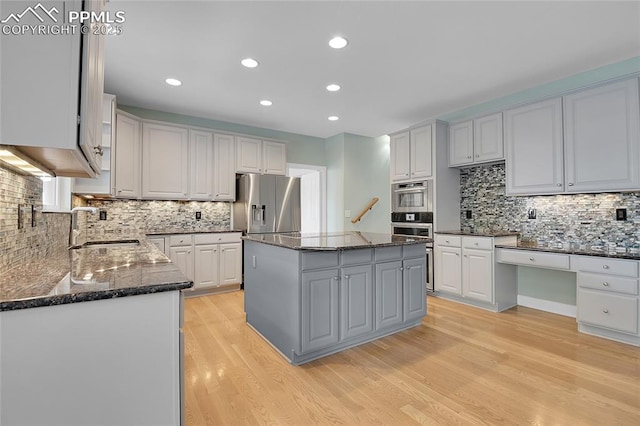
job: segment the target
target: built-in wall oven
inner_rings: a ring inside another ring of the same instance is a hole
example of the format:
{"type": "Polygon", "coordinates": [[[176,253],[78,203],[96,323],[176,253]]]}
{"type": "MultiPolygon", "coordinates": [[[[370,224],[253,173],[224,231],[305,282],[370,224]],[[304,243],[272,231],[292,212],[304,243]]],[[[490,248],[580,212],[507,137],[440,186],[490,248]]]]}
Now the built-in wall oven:
{"type": "Polygon", "coordinates": [[[401,213],[428,212],[433,212],[433,207],[432,203],[433,197],[433,180],[418,181],[393,184],[391,189],[392,207],[392,212],[401,213]]]}
{"type": "Polygon", "coordinates": [[[434,292],[433,267],[433,216],[432,212],[425,212],[415,211],[413,212],[393,212],[391,216],[392,233],[395,235],[409,236],[428,239],[426,246],[427,271],[426,278],[426,285],[427,291],[434,292]]]}

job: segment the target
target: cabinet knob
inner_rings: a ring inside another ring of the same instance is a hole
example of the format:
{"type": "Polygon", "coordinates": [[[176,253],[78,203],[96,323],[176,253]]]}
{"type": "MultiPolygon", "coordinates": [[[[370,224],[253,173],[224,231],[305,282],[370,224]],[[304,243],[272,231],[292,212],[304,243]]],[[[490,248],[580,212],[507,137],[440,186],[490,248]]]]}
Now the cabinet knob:
{"type": "Polygon", "coordinates": [[[605,265],[607,264],[603,265],[603,269],[609,269],[609,265],[605,265]]]}
{"type": "Polygon", "coordinates": [[[337,276],[333,277],[333,280],[337,280],[336,281],[340,279],[338,278],[340,277],[337,276]]]}
{"type": "Polygon", "coordinates": [[[471,159],[472,157],[471,156],[467,156],[467,159],[471,159]]]}
{"type": "Polygon", "coordinates": [[[477,242],[474,243],[476,247],[477,246],[480,244],[477,242]]]}
{"type": "Polygon", "coordinates": [[[534,261],[535,261],[534,257],[530,257],[529,260],[533,262],[534,261]]]}
{"type": "Polygon", "coordinates": [[[602,283],[604,287],[608,287],[609,285],[609,283],[608,282],[604,282],[602,283]]]}
{"type": "Polygon", "coordinates": [[[476,158],[479,158],[479,154],[476,154],[476,158]]]}
{"type": "Polygon", "coordinates": [[[463,257],[467,258],[468,256],[467,255],[463,255],[463,257]]]}
{"type": "Polygon", "coordinates": [[[349,275],[345,275],[344,277],[347,281],[350,277],[349,275]]]}
{"type": "Polygon", "coordinates": [[[446,243],[450,243],[450,241],[449,240],[445,240],[446,243]]]}
{"type": "Polygon", "coordinates": [[[408,172],[406,175],[405,173],[405,176],[409,176],[408,172]]]}
{"type": "Polygon", "coordinates": [[[561,183],[557,183],[557,187],[561,187],[563,185],[561,183]]]}
{"type": "Polygon", "coordinates": [[[458,257],[461,255],[458,253],[456,253],[456,256],[458,257]]]}
{"type": "Polygon", "coordinates": [[[402,267],[400,267],[399,270],[402,271],[405,269],[402,267]]]}
{"type": "Polygon", "coordinates": [[[408,270],[413,269],[411,268],[413,267],[409,266],[404,269],[408,270]]]}
{"type": "Polygon", "coordinates": [[[574,186],[574,183],[570,183],[572,182],[568,183],[569,186],[574,186]]]}
{"type": "Polygon", "coordinates": [[[603,313],[608,314],[609,312],[607,308],[605,308],[604,310],[603,308],[603,313]]]}

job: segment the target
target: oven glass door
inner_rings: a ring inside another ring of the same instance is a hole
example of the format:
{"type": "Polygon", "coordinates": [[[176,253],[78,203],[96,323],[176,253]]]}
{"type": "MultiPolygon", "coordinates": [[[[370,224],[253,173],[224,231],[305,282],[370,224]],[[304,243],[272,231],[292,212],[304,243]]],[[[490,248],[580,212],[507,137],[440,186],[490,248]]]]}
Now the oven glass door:
{"type": "Polygon", "coordinates": [[[397,200],[397,206],[405,210],[420,210],[426,208],[425,201],[425,192],[422,190],[415,190],[417,191],[405,192],[397,192],[395,196],[396,196],[397,200]]]}

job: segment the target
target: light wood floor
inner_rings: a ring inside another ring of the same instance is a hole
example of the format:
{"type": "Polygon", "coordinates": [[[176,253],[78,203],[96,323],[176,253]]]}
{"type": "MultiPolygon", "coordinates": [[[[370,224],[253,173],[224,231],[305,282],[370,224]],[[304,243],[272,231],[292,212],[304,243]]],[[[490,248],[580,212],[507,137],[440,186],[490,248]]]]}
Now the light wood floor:
{"type": "Polygon", "coordinates": [[[428,313],[421,326],[298,367],[292,366],[245,324],[243,309],[243,291],[188,299],[185,306],[185,380],[187,425],[306,424],[389,425],[435,424],[636,425],[640,425],[640,349],[630,346],[578,333],[575,319],[521,307],[497,314],[432,297],[428,297],[428,313]]]}

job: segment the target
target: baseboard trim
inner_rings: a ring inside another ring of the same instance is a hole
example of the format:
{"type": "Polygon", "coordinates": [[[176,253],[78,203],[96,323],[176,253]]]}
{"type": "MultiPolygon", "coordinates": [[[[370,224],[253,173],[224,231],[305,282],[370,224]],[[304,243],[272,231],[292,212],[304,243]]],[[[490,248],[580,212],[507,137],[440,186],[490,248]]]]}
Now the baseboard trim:
{"type": "Polygon", "coordinates": [[[523,306],[565,316],[576,318],[577,314],[577,309],[575,305],[570,305],[557,302],[520,295],[517,295],[517,305],[523,306]]]}

